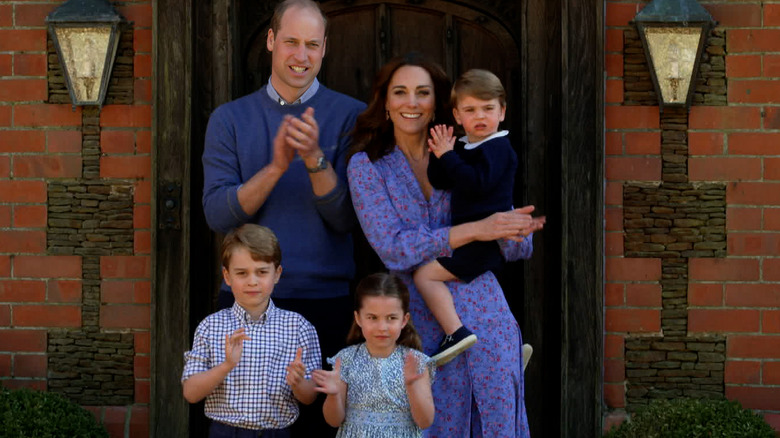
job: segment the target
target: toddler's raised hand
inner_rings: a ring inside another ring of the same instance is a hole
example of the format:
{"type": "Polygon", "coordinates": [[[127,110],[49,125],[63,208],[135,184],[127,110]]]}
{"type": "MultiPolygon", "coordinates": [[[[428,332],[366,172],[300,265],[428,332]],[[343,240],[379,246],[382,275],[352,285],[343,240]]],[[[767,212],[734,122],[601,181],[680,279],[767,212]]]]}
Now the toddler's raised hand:
{"type": "Polygon", "coordinates": [[[294,361],[289,364],[286,369],[287,372],[286,379],[288,385],[294,388],[303,381],[305,380],[305,374],[306,370],[304,365],[302,361],[302,347],[298,347],[294,361]]]}
{"type": "Polygon", "coordinates": [[[252,339],[245,333],[245,328],[242,327],[238,329],[231,334],[226,334],[225,341],[225,361],[229,363],[234,368],[240,361],[243,347],[243,341],[252,339]]]}
{"type": "Polygon", "coordinates": [[[419,362],[416,356],[410,351],[405,355],[404,370],[404,375],[405,385],[409,386],[423,377],[423,373],[419,372],[419,362]]]}
{"type": "Polygon", "coordinates": [[[341,379],[340,375],[341,359],[337,357],[333,371],[328,371],[319,369],[312,372],[312,379],[316,385],[315,391],[320,392],[327,394],[339,394],[341,387],[346,384],[341,379]]]}
{"type": "Polygon", "coordinates": [[[430,129],[431,136],[428,140],[429,149],[438,159],[445,153],[452,150],[456,140],[453,134],[453,127],[448,127],[445,125],[441,124],[437,125],[430,129]]]}

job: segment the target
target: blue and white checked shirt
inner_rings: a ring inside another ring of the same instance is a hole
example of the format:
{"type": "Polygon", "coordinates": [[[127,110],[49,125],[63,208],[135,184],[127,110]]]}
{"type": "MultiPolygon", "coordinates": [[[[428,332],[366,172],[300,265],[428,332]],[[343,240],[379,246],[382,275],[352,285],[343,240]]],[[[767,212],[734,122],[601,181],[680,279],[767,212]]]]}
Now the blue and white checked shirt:
{"type": "Polygon", "coordinates": [[[280,309],[269,300],[268,308],[258,321],[252,322],[248,313],[236,302],[232,308],[222,310],[210,315],[199,324],[194,335],[192,350],[185,353],[185,362],[182,381],[195,374],[209,370],[225,360],[225,336],[244,326],[250,340],[244,341],[242,354],[239,364],[228,374],[223,382],[206,398],[205,413],[208,418],[230,425],[251,429],[280,429],[291,425],[298,417],[299,409],[290,387],[286,382],[286,366],[295,359],[297,347],[303,347],[302,360],[306,368],[306,378],[310,378],[311,371],[321,367],[321,356],[317,334],[311,323],[297,313],[280,309]]]}

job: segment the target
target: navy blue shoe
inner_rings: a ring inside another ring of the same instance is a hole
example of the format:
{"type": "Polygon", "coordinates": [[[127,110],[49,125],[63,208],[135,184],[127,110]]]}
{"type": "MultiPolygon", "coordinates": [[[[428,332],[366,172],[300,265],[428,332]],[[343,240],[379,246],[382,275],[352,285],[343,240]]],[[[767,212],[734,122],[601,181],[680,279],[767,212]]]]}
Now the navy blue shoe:
{"type": "Polygon", "coordinates": [[[463,325],[452,334],[444,336],[437,351],[432,357],[437,366],[441,366],[451,361],[458,355],[474,345],[478,340],[477,336],[463,325]]]}

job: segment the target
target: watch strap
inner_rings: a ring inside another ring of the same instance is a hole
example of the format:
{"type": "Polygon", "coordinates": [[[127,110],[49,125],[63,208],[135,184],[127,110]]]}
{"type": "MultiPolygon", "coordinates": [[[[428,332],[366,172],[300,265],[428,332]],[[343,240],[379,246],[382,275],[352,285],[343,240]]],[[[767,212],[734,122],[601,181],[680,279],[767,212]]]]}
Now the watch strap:
{"type": "Polygon", "coordinates": [[[317,173],[324,170],[328,168],[329,161],[324,157],[326,156],[320,156],[317,161],[316,165],[313,167],[306,167],[306,170],[310,173],[317,173]]]}

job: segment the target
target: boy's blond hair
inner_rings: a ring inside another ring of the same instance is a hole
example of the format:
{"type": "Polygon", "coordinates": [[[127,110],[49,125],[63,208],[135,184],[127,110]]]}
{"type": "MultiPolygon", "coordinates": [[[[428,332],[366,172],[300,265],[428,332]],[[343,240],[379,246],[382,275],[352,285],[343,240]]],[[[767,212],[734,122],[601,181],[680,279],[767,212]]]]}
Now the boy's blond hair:
{"type": "Polygon", "coordinates": [[[230,260],[233,253],[236,249],[242,247],[248,249],[254,261],[263,261],[273,263],[276,268],[281,265],[281,250],[277,239],[275,235],[269,228],[255,224],[245,224],[228,233],[223,240],[222,245],[222,264],[225,269],[229,269],[230,260]]]}
{"type": "Polygon", "coordinates": [[[496,75],[489,71],[481,69],[471,69],[461,75],[454,84],[451,93],[451,104],[453,108],[457,107],[458,97],[467,96],[471,96],[483,100],[498,99],[502,107],[506,107],[506,92],[499,79],[496,75]]]}

